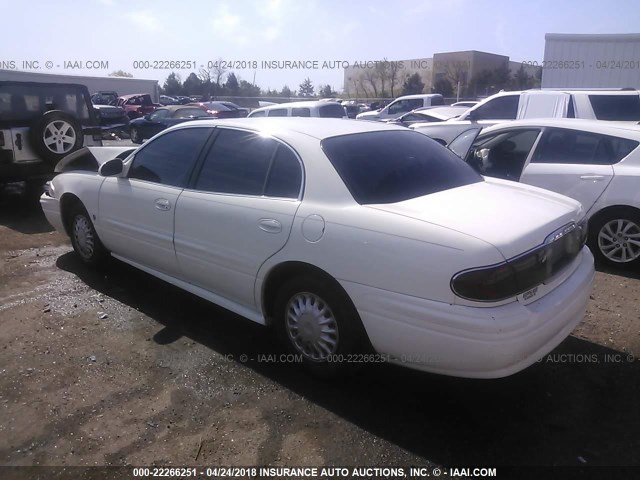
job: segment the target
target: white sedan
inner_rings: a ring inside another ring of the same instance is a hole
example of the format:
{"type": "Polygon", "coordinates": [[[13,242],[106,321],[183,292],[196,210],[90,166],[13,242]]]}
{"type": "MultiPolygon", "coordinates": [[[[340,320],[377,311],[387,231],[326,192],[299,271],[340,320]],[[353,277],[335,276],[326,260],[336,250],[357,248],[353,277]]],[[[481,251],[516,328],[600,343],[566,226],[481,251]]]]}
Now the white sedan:
{"type": "Polygon", "coordinates": [[[527,367],[556,347],[583,318],[594,275],[593,257],[585,245],[584,213],[579,203],[562,195],[508,181],[485,179],[444,147],[425,136],[402,127],[348,120],[285,118],[192,121],[166,130],[132,152],[122,149],[83,149],[61,163],[63,173],[54,178],[40,202],[52,226],[68,234],[79,257],[91,266],[110,255],[261,324],[273,325],[287,344],[311,370],[326,375],[338,374],[352,362],[386,360],[417,369],[457,376],[487,378],[507,376],[527,367]]]}
{"type": "Polygon", "coordinates": [[[635,268],[640,266],[640,146],[640,127],[601,121],[573,119],[532,119],[509,122],[485,129],[475,138],[479,128],[470,129],[448,146],[461,156],[481,174],[521,182],[564,194],[581,202],[589,219],[589,244],[594,255],[609,266],[635,268]]]}

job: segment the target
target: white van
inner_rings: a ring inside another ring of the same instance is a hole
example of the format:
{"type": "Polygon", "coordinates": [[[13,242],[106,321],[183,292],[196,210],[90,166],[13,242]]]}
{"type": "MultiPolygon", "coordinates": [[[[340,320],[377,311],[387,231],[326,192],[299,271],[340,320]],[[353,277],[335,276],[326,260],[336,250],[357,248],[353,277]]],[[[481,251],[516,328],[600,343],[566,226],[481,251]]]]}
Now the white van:
{"type": "Polygon", "coordinates": [[[249,113],[248,117],[310,117],[333,118],[347,118],[346,112],[343,106],[337,102],[327,101],[302,101],[295,102],[276,104],[256,109],[249,113]]]}
{"type": "Polygon", "coordinates": [[[444,99],[441,94],[420,94],[403,96],[397,98],[387,106],[379,110],[375,111],[364,112],[356,116],[357,119],[368,120],[374,120],[379,121],[389,119],[394,119],[405,113],[409,112],[418,108],[444,105],[444,99]]]}
{"type": "Polygon", "coordinates": [[[413,123],[410,127],[437,140],[446,145],[472,125],[487,127],[505,121],[520,119],[549,118],[575,118],[640,123],[640,93],[636,90],[528,90],[520,91],[501,92],[489,97],[471,108],[454,120],[437,123],[413,123]]]}

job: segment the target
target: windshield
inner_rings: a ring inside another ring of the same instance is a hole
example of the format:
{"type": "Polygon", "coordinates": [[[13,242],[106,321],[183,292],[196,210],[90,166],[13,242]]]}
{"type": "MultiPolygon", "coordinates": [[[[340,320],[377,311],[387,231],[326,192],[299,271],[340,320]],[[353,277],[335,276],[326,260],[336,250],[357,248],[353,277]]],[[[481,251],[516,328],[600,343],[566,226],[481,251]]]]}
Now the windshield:
{"type": "Polygon", "coordinates": [[[322,148],[357,202],[361,204],[381,204],[398,202],[473,183],[483,181],[482,177],[463,161],[448,150],[423,134],[409,131],[376,131],[329,138],[322,141],[322,148]]]}

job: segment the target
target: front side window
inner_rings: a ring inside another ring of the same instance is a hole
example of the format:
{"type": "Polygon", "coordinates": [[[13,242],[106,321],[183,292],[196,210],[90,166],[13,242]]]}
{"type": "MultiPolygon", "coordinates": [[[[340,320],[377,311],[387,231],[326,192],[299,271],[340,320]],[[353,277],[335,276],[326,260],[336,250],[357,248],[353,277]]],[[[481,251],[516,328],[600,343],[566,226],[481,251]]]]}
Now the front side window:
{"type": "Polygon", "coordinates": [[[417,132],[405,131],[376,131],[328,138],[322,141],[322,148],[358,204],[384,204],[398,202],[469,184],[483,181],[482,177],[457,156],[428,137],[417,132]]]}
{"type": "Polygon", "coordinates": [[[477,119],[481,120],[502,119],[516,119],[519,100],[519,95],[509,95],[495,98],[489,101],[485,104],[479,107],[474,111],[477,119]]]}
{"type": "Polygon", "coordinates": [[[264,137],[250,132],[228,129],[221,129],[205,160],[196,182],[195,188],[202,191],[243,195],[297,198],[300,188],[302,174],[298,160],[292,151],[272,138],[264,137]]]}
{"type": "Polygon", "coordinates": [[[135,156],[132,165],[129,170],[128,178],[157,183],[169,186],[182,187],[186,186],[192,168],[198,156],[211,132],[211,128],[185,128],[166,133],[145,145],[135,156]]]}
{"type": "Polygon", "coordinates": [[[169,116],[169,110],[163,109],[159,109],[150,114],[149,119],[152,121],[157,121],[161,119],[169,116]]]}
{"type": "Polygon", "coordinates": [[[530,152],[540,132],[540,129],[520,129],[511,131],[503,132],[479,138],[472,147],[466,160],[475,170],[484,175],[515,181],[518,181],[530,152]]]}
{"type": "Polygon", "coordinates": [[[343,118],[346,114],[344,109],[341,104],[333,103],[335,104],[330,104],[324,105],[319,107],[319,116],[322,118],[343,118]]]}
{"type": "Polygon", "coordinates": [[[255,111],[257,112],[253,112],[248,116],[251,117],[265,117],[266,112],[264,111],[255,111]]]}
{"type": "Polygon", "coordinates": [[[566,129],[550,128],[544,134],[531,162],[541,163],[576,164],[609,165],[617,163],[625,157],[633,150],[638,147],[639,142],[627,139],[612,136],[566,129]]]}

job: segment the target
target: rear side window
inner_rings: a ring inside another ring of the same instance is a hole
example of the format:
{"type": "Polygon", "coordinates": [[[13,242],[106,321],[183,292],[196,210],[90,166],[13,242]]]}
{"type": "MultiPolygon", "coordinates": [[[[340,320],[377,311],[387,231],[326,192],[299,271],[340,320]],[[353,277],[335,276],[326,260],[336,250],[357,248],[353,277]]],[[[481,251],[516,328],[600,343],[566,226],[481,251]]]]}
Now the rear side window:
{"type": "Polygon", "coordinates": [[[265,192],[265,196],[288,198],[296,198],[299,196],[302,180],[302,172],[300,164],[294,153],[288,148],[283,145],[279,145],[276,155],[271,166],[265,192]]]}
{"type": "Polygon", "coordinates": [[[543,135],[531,161],[537,163],[582,164],[607,165],[615,164],[624,158],[633,150],[638,147],[639,142],[617,137],[573,130],[563,129],[548,129],[543,135]]]}
{"type": "Polygon", "coordinates": [[[308,108],[292,108],[292,111],[291,116],[294,117],[310,117],[310,109],[308,108]]]}
{"type": "Polygon", "coordinates": [[[495,98],[489,101],[475,110],[478,119],[516,119],[519,100],[519,95],[509,95],[495,98]]]}
{"type": "Polygon", "coordinates": [[[287,109],[274,109],[268,111],[268,116],[271,117],[287,117],[288,115],[287,109]]]}
{"type": "Polygon", "coordinates": [[[334,103],[336,104],[330,104],[324,105],[319,107],[319,116],[323,118],[341,118],[347,115],[346,114],[345,111],[341,104],[334,103]]]}
{"type": "Polygon", "coordinates": [[[596,118],[600,120],[619,121],[640,121],[640,95],[588,95],[596,118]]]}
{"type": "Polygon", "coordinates": [[[361,204],[381,204],[398,202],[473,183],[483,181],[482,177],[461,159],[451,152],[426,136],[416,132],[404,131],[378,131],[333,137],[322,140],[322,146],[324,151],[356,201],[361,204]]]}
{"type": "Polygon", "coordinates": [[[444,100],[442,96],[431,97],[431,106],[437,106],[444,105],[444,100]]]}
{"type": "Polygon", "coordinates": [[[154,140],[145,146],[136,154],[128,174],[129,178],[157,183],[169,186],[182,187],[186,185],[192,168],[198,156],[211,132],[211,128],[187,128],[169,132],[154,140]]]}

